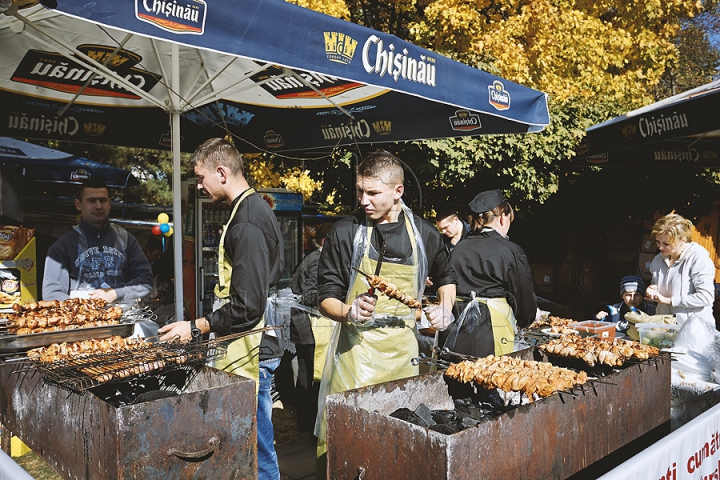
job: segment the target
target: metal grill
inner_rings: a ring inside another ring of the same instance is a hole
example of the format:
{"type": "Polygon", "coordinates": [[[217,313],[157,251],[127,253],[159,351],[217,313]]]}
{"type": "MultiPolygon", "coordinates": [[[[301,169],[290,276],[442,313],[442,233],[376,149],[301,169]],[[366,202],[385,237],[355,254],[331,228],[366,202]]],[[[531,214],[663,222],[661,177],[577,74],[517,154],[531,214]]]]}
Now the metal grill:
{"type": "Polygon", "coordinates": [[[102,385],[114,384],[148,376],[162,376],[177,370],[190,370],[201,367],[211,361],[224,358],[226,350],[213,341],[197,343],[160,343],[116,352],[98,353],[67,360],[62,360],[50,363],[28,362],[26,370],[36,369],[47,383],[77,394],[84,394],[88,389],[102,385]]]}
{"type": "MultiPolygon", "coordinates": [[[[572,397],[589,394],[597,395],[597,386],[602,384],[611,385],[617,385],[610,379],[606,378],[621,369],[625,369],[642,365],[653,366],[658,369],[658,362],[664,362],[674,359],[671,352],[662,352],[658,355],[645,359],[625,358],[622,366],[616,367],[610,367],[606,365],[596,364],[592,367],[580,359],[549,354],[533,349],[532,360],[550,362],[553,366],[562,367],[576,372],[585,371],[588,375],[588,380],[584,383],[575,385],[570,388],[557,390],[552,395],[568,395],[572,397]]],[[[543,398],[534,393],[530,399],[524,393],[517,391],[505,391],[498,388],[495,389],[481,385],[474,381],[462,382],[456,379],[446,378],[451,394],[455,398],[473,398],[479,404],[485,404],[489,395],[498,395],[503,401],[504,405],[499,405],[489,414],[494,415],[504,413],[508,409],[536,401],[543,398]]],[[[478,361],[478,357],[461,354],[443,348],[432,358],[422,355],[411,360],[413,364],[424,364],[445,369],[454,363],[451,359],[455,361],[478,361]]],[[[517,351],[508,356],[526,357],[529,351],[517,351]]],[[[523,358],[528,361],[532,358],[523,358]]]]}
{"type": "MultiPolygon", "coordinates": [[[[669,429],[670,407],[670,361],[664,356],[614,369],[582,390],[574,389],[571,393],[561,392],[531,403],[513,406],[500,413],[484,416],[472,427],[452,433],[440,432],[391,417],[392,413],[402,408],[415,412],[423,405],[430,410],[452,410],[455,406],[456,388],[473,390],[471,386],[452,381],[439,372],[378,384],[327,396],[327,440],[328,478],[355,479],[359,473],[367,478],[385,478],[421,480],[495,478],[567,478],[624,446],[647,444],[669,429]],[[417,469],[418,462],[422,462],[423,468],[417,469]]],[[[513,353],[523,359],[548,360],[534,348],[513,353]]],[[[478,387],[478,396],[484,393],[478,387]]]]}

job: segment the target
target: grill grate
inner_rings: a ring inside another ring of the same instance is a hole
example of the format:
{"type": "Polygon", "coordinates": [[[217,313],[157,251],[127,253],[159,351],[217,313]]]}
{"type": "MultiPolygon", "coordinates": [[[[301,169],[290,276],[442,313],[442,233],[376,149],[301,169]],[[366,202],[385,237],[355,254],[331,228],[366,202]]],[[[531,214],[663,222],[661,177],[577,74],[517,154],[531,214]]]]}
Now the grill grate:
{"type": "Polygon", "coordinates": [[[186,343],[175,342],[149,345],[117,352],[97,353],[77,357],[70,360],[61,360],[50,363],[31,362],[33,366],[42,376],[45,382],[71,392],[82,395],[89,389],[98,386],[126,382],[131,379],[153,376],[162,376],[177,370],[196,369],[214,360],[223,359],[227,350],[212,342],[186,343]]]}

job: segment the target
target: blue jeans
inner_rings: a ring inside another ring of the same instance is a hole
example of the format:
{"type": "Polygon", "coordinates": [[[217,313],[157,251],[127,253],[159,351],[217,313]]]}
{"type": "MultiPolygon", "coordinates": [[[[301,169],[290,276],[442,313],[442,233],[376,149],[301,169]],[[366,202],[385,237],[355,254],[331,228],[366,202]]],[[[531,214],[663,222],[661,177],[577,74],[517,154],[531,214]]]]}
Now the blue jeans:
{"type": "Polygon", "coordinates": [[[259,371],[259,386],[257,408],[257,432],[258,454],[258,480],[280,480],[280,475],[277,456],[274,445],[274,430],[272,422],[272,411],[271,386],[273,373],[278,367],[280,363],[280,358],[261,361],[259,371]]]}

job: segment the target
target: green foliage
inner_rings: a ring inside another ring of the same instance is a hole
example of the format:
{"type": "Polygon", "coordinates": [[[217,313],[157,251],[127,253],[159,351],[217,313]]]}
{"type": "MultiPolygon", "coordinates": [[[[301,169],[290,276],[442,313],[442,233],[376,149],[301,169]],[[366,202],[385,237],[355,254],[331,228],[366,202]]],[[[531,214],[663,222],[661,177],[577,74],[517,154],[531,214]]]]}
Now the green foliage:
{"type": "MultiPolygon", "coordinates": [[[[382,145],[405,161],[420,181],[425,211],[447,202],[463,207],[480,190],[501,187],[522,215],[545,203],[563,187],[573,189],[598,176],[598,169],[568,169],[586,128],[669,95],[675,89],[685,90],[709,81],[718,64],[718,52],[709,44],[707,33],[718,28],[717,1],[673,0],[626,1],[612,0],[540,0],[530,3],[519,0],[396,0],[389,2],[366,0],[345,0],[350,20],[397,36],[500,76],[548,93],[552,123],[542,133],[424,141],[401,145],[382,145]]],[[[312,8],[331,14],[340,0],[314,1],[312,8]]],[[[342,202],[349,202],[353,191],[337,188],[342,202]]],[[[706,181],[711,182],[715,175],[707,174],[706,181]]]]}

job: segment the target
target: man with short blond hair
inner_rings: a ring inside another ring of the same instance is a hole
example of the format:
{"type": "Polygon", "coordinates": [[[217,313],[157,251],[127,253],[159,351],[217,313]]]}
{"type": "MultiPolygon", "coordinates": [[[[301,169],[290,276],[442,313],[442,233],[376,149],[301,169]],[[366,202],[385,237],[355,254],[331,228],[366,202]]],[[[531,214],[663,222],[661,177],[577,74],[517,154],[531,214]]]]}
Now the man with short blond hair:
{"type": "MultiPolygon", "coordinates": [[[[174,322],[159,329],[161,342],[178,336],[183,340],[196,339],[211,332],[221,337],[260,329],[266,325],[264,315],[270,290],[280,279],[284,266],[282,235],[276,218],[267,202],[252,189],[244,176],[242,156],[230,142],[219,137],[206,141],[197,148],[191,160],[198,182],[197,186],[215,203],[224,203],[232,207],[230,218],[224,227],[218,248],[218,284],[215,289],[216,300],[213,311],[204,317],[187,322],[174,322]]],[[[271,389],[272,378],[283,354],[283,339],[272,331],[252,333],[223,343],[227,351],[226,356],[215,363],[216,368],[253,379],[258,383],[257,421],[258,479],[279,480],[280,476],[274,441],[271,389]]]]}
{"type": "MultiPolygon", "coordinates": [[[[377,274],[393,284],[398,290],[418,299],[422,297],[427,276],[434,278],[440,304],[426,309],[427,319],[434,329],[443,330],[454,320],[451,312],[455,297],[456,276],[450,265],[450,258],[442,243],[442,236],[430,222],[413,213],[402,200],[404,189],[404,173],[400,159],[388,152],[380,150],[367,154],[357,168],[355,190],[362,211],[357,218],[349,217],[336,222],[327,236],[318,264],[318,306],[321,314],[337,323],[329,346],[320,389],[321,402],[316,429],[320,465],[324,464],[325,448],[324,395],[408,377],[419,374],[419,368],[407,360],[418,355],[416,309],[384,295],[368,292],[369,284],[364,274],[377,274]]],[[[321,466],[317,471],[318,479],[324,478],[325,472],[321,466]]]]}

